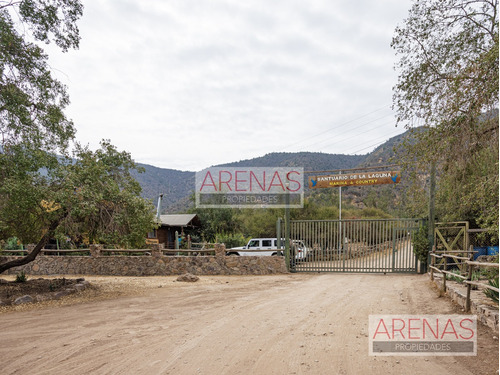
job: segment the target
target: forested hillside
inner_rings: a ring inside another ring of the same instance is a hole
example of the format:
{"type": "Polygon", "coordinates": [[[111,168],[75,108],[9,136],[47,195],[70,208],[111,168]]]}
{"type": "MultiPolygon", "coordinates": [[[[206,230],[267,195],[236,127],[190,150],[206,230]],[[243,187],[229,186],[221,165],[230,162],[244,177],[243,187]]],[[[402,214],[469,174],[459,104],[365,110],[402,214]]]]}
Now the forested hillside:
{"type": "MultiPolygon", "coordinates": [[[[272,166],[287,167],[303,167],[305,171],[317,171],[349,169],[366,166],[384,165],[395,162],[390,160],[394,154],[393,147],[399,143],[406,133],[389,139],[389,140],[375,149],[372,153],[361,155],[349,155],[308,152],[286,153],[270,153],[260,157],[223,164],[216,166],[233,167],[241,166],[252,167],[268,167],[272,166]]],[[[164,193],[162,211],[166,213],[185,212],[193,204],[190,200],[195,182],[195,172],[160,168],[144,164],[139,164],[145,169],[145,173],[135,173],[136,178],[143,188],[143,196],[156,204],[159,194],[164,193]]],[[[369,193],[368,189],[360,188],[347,188],[345,199],[350,200],[358,207],[365,207],[362,201],[369,193]]],[[[371,201],[376,205],[375,200],[387,187],[382,186],[371,189],[371,201]]],[[[319,196],[331,193],[330,189],[325,189],[329,191],[315,192],[319,196]]],[[[305,193],[309,195],[308,188],[305,193]]]]}
{"type": "Polygon", "coordinates": [[[218,166],[235,167],[241,166],[254,167],[270,167],[274,166],[287,167],[303,167],[304,171],[321,170],[333,170],[354,168],[365,160],[368,155],[353,155],[331,154],[312,152],[283,153],[270,153],[261,157],[224,164],[218,166]]]}

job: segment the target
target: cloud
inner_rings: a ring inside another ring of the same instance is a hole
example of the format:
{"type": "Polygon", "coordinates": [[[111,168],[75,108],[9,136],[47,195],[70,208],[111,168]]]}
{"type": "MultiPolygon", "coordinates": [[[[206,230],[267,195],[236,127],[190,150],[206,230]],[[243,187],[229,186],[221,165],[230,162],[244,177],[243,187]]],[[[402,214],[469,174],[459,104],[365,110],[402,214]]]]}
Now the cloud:
{"type": "MultiPolygon", "coordinates": [[[[55,73],[69,88],[72,103],[68,111],[78,129],[77,138],[94,146],[102,138],[109,138],[120,148],[130,151],[137,161],[170,168],[200,170],[210,165],[259,156],[269,152],[301,150],[350,153],[354,148],[340,145],[334,139],[318,140],[323,132],[335,129],[355,138],[359,147],[373,143],[370,126],[361,124],[351,133],[342,124],[381,107],[390,116],[391,89],[395,82],[394,57],[390,44],[394,28],[405,16],[411,2],[398,0],[364,1],[256,1],[213,0],[204,2],[189,0],[139,2],[118,0],[100,0],[86,3],[80,26],[82,38],[80,50],[62,54],[50,46],[48,50],[55,73]]],[[[391,119],[385,124],[376,123],[371,131],[390,138],[396,130],[391,119]]]]}

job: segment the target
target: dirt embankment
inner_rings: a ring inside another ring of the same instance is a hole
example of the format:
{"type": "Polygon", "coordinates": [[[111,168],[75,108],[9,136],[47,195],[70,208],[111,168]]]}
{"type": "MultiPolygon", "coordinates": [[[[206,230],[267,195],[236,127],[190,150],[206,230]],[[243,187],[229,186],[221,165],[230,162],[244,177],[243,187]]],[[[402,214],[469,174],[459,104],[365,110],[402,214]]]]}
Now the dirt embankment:
{"type": "Polygon", "coordinates": [[[23,306],[4,308],[0,320],[0,374],[8,374],[308,374],[496,374],[498,369],[498,337],[489,328],[479,325],[478,352],[477,357],[374,357],[368,355],[368,315],[373,314],[447,314],[460,312],[446,298],[440,298],[425,276],[413,275],[322,274],[297,274],[289,275],[249,277],[202,277],[197,283],[179,283],[172,277],[127,278],[105,277],[84,277],[92,283],[99,286],[61,300],[43,303],[38,307],[23,306]]]}

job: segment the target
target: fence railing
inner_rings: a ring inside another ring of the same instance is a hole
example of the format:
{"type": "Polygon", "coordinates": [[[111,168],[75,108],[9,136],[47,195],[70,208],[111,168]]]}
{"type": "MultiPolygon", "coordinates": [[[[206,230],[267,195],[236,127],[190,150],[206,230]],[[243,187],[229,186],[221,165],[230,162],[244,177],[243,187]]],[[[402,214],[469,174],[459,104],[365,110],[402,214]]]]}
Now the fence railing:
{"type": "Polygon", "coordinates": [[[471,290],[473,286],[494,291],[498,293],[499,289],[491,285],[473,280],[474,267],[493,268],[499,269],[499,263],[476,262],[478,261],[472,261],[474,252],[471,246],[471,250],[467,251],[460,250],[444,252],[435,252],[430,254],[431,258],[430,273],[431,280],[434,280],[434,271],[435,271],[443,275],[442,291],[446,293],[446,283],[448,275],[454,278],[457,278],[467,285],[466,304],[465,308],[466,312],[470,312],[471,300],[471,290]],[[459,273],[453,272],[452,269],[454,267],[459,270],[459,273]],[[454,262],[447,262],[450,258],[454,262]],[[468,256],[462,256],[466,254],[468,256]]]}
{"type": "MultiPolygon", "coordinates": [[[[199,247],[201,248],[181,249],[159,249],[158,251],[166,255],[207,255],[215,253],[214,247],[199,247]]],[[[89,247],[84,249],[42,249],[39,255],[62,256],[74,255],[87,256],[91,256],[92,251],[89,247]]],[[[98,251],[103,255],[118,255],[141,256],[150,256],[153,250],[148,248],[144,249],[121,249],[117,248],[113,249],[106,249],[102,248],[98,251]]],[[[0,252],[0,256],[23,256],[28,255],[29,250],[5,250],[0,252]]]]}
{"type": "MultiPolygon", "coordinates": [[[[97,245],[98,252],[95,255],[107,255],[150,256],[154,252],[158,252],[165,255],[192,256],[209,255],[215,255],[215,243],[210,243],[204,242],[202,243],[191,243],[191,248],[181,248],[177,249],[165,248],[153,245],[149,248],[141,249],[131,249],[111,248],[107,249],[97,245]]],[[[60,256],[69,256],[73,255],[86,256],[92,256],[93,252],[93,248],[82,248],[78,249],[42,249],[39,255],[60,256]]],[[[32,250],[28,248],[29,249],[17,250],[6,250],[0,251],[0,256],[26,256],[32,250]]],[[[244,249],[245,252],[253,253],[257,256],[264,252],[268,252],[271,250],[244,249]]],[[[227,249],[228,254],[231,249],[227,249]]]]}

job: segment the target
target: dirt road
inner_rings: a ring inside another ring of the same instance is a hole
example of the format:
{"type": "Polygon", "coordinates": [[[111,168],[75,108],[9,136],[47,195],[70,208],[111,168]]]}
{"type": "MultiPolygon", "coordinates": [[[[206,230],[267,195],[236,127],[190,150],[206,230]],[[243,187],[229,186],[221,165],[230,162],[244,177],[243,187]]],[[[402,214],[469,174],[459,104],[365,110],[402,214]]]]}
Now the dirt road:
{"type": "Polygon", "coordinates": [[[202,277],[198,283],[179,283],[172,277],[132,278],[86,278],[109,286],[132,282],[137,296],[125,296],[86,303],[9,312],[0,315],[0,374],[4,374],[304,374],[496,374],[498,367],[498,337],[489,329],[479,325],[478,357],[368,357],[368,314],[445,314],[457,312],[449,300],[437,296],[426,276],[412,275],[326,274],[297,274],[290,275],[250,277],[202,277]]]}

